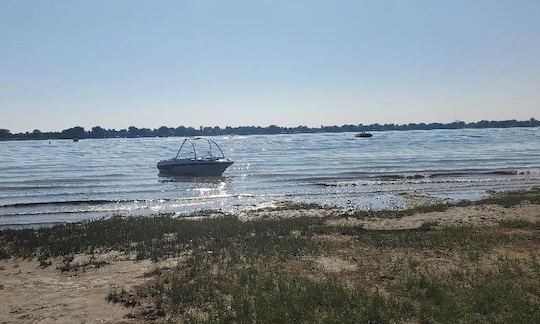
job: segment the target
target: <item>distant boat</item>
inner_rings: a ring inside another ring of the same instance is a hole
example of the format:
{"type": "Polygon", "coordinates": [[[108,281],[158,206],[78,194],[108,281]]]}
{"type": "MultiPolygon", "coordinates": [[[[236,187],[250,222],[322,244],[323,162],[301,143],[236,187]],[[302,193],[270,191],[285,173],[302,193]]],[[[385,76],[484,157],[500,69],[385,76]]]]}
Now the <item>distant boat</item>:
{"type": "Polygon", "coordinates": [[[161,175],[168,176],[201,177],[216,177],[221,176],[228,167],[234,163],[234,162],[226,158],[225,157],[222,150],[216,142],[210,139],[202,137],[197,137],[193,138],[185,138],[177,154],[174,158],[160,161],[157,165],[161,175]],[[209,149],[204,156],[198,156],[195,146],[194,141],[207,141],[209,149]],[[193,149],[191,158],[178,158],[182,150],[186,146],[186,143],[191,144],[191,148],[193,149]],[[219,155],[215,157],[214,152],[217,148],[219,155]]]}
{"type": "Polygon", "coordinates": [[[371,133],[363,132],[360,133],[355,135],[355,137],[362,138],[368,138],[374,136],[371,133]]]}
{"type": "Polygon", "coordinates": [[[80,140],[77,138],[73,138],[73,142],[77,142],[80,140]]]}

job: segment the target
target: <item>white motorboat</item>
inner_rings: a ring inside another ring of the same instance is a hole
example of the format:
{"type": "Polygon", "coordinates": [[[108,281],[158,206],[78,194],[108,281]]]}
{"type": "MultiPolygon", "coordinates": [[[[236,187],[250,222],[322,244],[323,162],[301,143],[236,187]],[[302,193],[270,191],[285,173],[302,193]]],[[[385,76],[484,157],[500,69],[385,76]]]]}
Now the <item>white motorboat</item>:
{"type": "Polygon", "coordinates": [[[160,161],[157,165],[161,175],[170,176],[201,177],[220,177],[228,167],[234,163],[234,162],[226,158],[222,150],[216,142],[210,139],[202,137],[197,137],[193,138],[185,138],[175,157],[171,159],[160,161]],[[207,141],[209,150],[203,155],[198,155],[194,141],[207,141]],[[189,146],[192,148],[191,157],[187,158],[179,158],[183,148],[189,146]],[[215,156],[214,154],[215,150],[219,151],[219,155],[215,156]]]}

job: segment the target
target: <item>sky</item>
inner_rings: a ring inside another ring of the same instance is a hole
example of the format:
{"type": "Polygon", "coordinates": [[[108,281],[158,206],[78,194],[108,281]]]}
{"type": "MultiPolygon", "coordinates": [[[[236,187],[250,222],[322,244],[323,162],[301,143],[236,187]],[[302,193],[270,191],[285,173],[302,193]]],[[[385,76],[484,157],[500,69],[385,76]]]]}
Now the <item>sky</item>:
{"type": "Polygon", "coordinates": [[[309,126],[368,123],[440,122],[540,118],[540,0],[516,0],[393,1],[331,0],[229,0],[225,1],[187,0],[166,1],[108,0],[0,0],[0,127],[14,131],[59,130],[78,125],[87,128],[98,125],[109,128],[176,126],[305,125],[309,126]]]}

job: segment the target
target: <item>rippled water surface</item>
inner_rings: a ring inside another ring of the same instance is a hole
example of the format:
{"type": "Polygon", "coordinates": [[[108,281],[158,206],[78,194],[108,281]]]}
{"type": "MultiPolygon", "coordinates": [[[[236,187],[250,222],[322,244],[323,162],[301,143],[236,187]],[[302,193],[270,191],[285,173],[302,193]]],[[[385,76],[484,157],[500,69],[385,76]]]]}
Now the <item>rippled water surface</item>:
{"type": "Polygon", "coordinates": [[[173,157],[183,139],[177,138],[106,139],[87,139],[76,142],[66,140],[40,141],[0,142],[0,225],[48,223],[93,218],[113,214],[146,214],[164,212],[187,212],[200,209],[215,208],[231,210],[285,200],[354,205],[361,208],[403,208],[411,195],[427,196],[445,199],[474,199],[486,194],[487,190],[503,190],[529,188],[540,184],[540,128],[524,128],[520,129],[447,130],[393,132],[375,132],[371,139],[357,139],[352,133],[214,137],[228,157],[236,162],[220,179],[186,179],[178,180],[159,177],[156,166],[158,160],[173,157]]]}

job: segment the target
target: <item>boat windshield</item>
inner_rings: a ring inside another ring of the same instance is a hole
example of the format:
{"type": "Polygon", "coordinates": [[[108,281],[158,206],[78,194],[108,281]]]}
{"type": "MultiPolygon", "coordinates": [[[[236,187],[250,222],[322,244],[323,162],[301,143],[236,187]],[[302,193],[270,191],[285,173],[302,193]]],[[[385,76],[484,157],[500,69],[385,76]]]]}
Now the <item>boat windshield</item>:
{"type": "Polygon", "coordinates": [[[195,137],[193,138],[185,138],[176,155],[174,159],[183,159],[187,158],[192,159],[223,159],[225,158],[224,154],[222,150],[216,142],[211,139],[206,138],[202,137],[195,137]]]}

